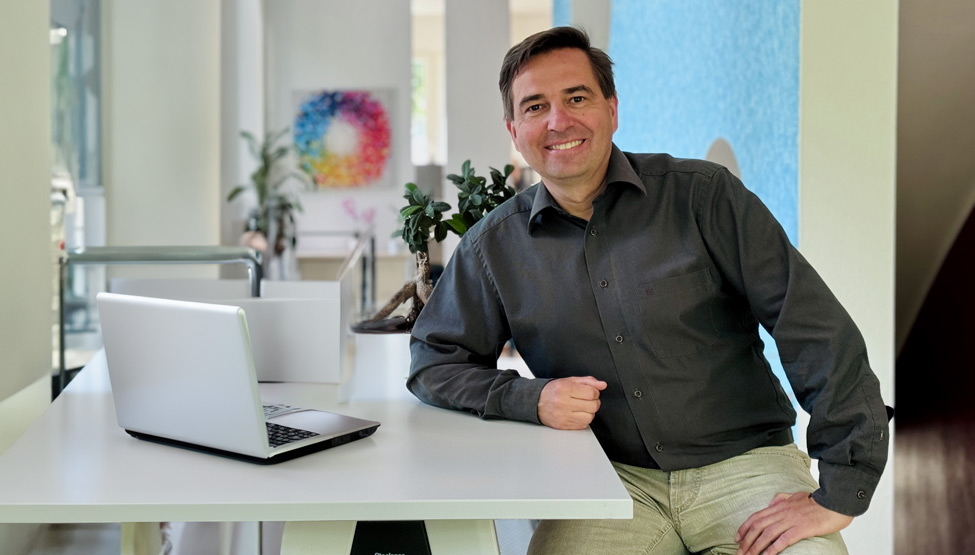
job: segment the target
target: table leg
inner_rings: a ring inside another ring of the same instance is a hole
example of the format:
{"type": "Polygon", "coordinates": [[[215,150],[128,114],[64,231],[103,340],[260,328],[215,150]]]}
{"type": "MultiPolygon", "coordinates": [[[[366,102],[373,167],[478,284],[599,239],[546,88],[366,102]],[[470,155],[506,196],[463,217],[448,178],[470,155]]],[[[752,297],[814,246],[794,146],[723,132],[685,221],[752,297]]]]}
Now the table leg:
{"type": "MultiPolygon", "coordinates": [[[[499,555],[500,552],[493,520],[427,520],[425,524],[432,555],[499,555]]],[[[337,522],[289,522],[285,525],[280,555],[348,555],[351,551],[355,530],[355,522],[349,521],[337,522]]]]}
{"type": "Polygon", "coordinates": [[[159,522],[141,522],[137,523],[125,522],[121,524],[121,555],[158,555],[161,549],[162,540],[162,536],[159,522]]]}
{"type": "Polygon", "coordinates": [[[355,521],[336,521],[330,522],[314,521],[312,522],[289,522],[285,524],[281,546],[281,555],[348,555],[351,550],[355,529],[355,521]]]}
{"type": "Polygon", "coordinates": [[[493,520],[427,520],[425,522],[432,555],[499,555],[500,551],[493,520]]]}

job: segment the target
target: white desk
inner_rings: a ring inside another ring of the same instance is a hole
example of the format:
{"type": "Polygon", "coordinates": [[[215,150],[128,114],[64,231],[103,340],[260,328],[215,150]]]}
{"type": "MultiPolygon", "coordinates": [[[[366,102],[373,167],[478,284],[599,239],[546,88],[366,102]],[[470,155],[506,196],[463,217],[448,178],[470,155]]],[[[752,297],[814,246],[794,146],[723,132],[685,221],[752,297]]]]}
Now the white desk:
{"type": "Polygon", "coordinates": [[[323,409],[380,421],[382,425],[372,437],[279,464],[265,467],[138,440],[127,435],[116,423],[103,353],[98,354],[42,416],[0,459],[0,522],[82,523],[87,522],[251,521],[449,520],[631,518],[631,500],[590,431],[558,431],[525,423],[480,420],[468,414],[426,406],[413,398],[337,404],[335,386],[316,384],[261,384],[264,400],[323,409]]]}

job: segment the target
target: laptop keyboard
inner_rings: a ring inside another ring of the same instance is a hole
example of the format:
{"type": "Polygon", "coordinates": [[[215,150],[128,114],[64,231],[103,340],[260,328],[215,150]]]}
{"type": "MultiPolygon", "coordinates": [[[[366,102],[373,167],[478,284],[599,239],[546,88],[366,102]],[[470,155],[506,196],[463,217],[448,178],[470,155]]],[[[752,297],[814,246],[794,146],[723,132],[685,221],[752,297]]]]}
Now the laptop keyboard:
{"type": "Polygon", "coordinates": [[[273,448],[304,439],[320,435],[314,432],[271,423],[266,423],[270,446],[273,448]]]}

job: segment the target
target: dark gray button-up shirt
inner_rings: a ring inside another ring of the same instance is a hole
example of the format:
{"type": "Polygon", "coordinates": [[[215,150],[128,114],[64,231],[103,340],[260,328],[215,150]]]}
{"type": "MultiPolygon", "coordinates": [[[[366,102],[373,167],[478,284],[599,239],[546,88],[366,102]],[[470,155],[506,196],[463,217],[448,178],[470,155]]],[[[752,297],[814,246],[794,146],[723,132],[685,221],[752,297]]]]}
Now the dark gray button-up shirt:
{"type": "Polygon", "coordinates": [[[812,415],[807,437],[809,454],[820,461],[820,489],[813,496],[824,507],[853,516],[865,511],[887,460],[887,419],[877,379],[869,367],[861,333],[815,271],[792,246],[783,230],[762,202],[725,169],[709,162],[621,152],[614,146],[604,192],[596,200],[588,223],[561,210],[542,185],[534,186],[499,207],[466,233],[413,329],[410,390],[423,401],[444,407],[471,411],[482,417],[537,421],[537,400],[548,379],[591,375],[608,383],[591,427],[610,459],[626,464],[674,470],[713,464],[759,446],[789,442],[796,414],[765,359],[758,329],[760,323],[775,338],[782,363],[802,407],[812,415]],[[516,371],[496,369],[497,355],[510,337],[537,379],[521,378],[516,371]]]}

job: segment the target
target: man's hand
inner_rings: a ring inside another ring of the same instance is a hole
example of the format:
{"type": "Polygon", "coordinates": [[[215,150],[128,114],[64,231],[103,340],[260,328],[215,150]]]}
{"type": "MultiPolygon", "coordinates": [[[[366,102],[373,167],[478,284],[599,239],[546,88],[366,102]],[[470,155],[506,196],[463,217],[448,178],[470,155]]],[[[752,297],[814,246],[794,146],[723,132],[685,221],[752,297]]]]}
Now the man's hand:
{"type": "Polygon", "coordinates": [[[738,530],[735,540],[739,545],[738,555],[776,555],[789,546],[805,538],[825,535],[840,531],[852,522],[852,517],[826,509],[814,501],[808,492],[778,493],[768,507],[751,515],[738,530]]]}
{"type": "Polygon", "coordinates": [[[591,422],[600,406],[599,396],[601,391],[607,387],[607,383],[590,376],[583,377],[571,377],[552,380],[546,384],[541,392],[538,403],[538,415],[542,424],[556,429],[573,430],[585,429],[591,422]]]}

